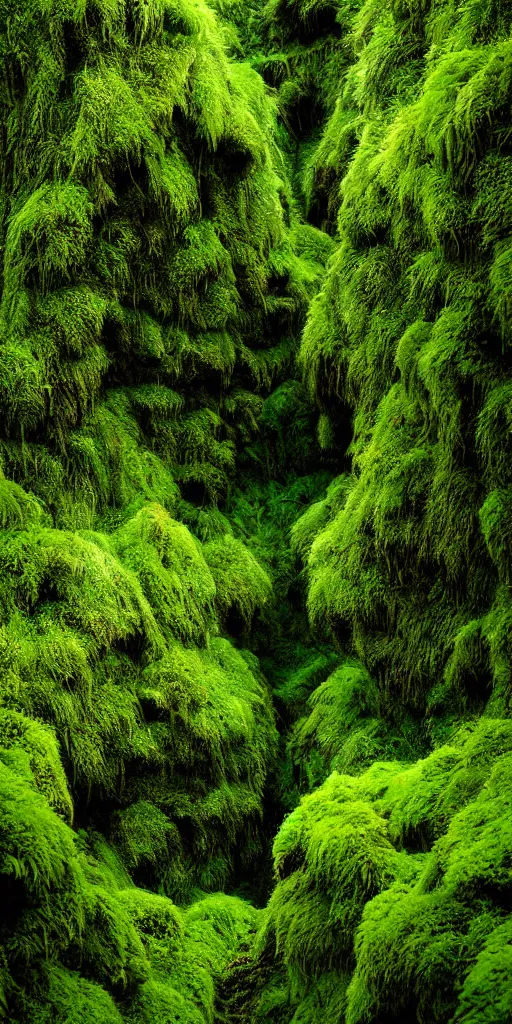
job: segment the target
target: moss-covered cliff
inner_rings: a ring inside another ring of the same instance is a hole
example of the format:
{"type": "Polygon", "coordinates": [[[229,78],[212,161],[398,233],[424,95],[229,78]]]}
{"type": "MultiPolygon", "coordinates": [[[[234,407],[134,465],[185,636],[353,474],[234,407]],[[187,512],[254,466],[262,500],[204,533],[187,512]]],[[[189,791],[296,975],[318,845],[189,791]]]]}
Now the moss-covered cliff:
{"type": "Polygon", "coordinates": [[[506,0],[425,1],[241,0],[5,0],[0,5],[1,74],[0,537],[0,1015],[15,1024],[507,1024],[512,1015],[511,837],[512,529],[511,399],[512,177],[510,126],[512,12],[506,0]]]}

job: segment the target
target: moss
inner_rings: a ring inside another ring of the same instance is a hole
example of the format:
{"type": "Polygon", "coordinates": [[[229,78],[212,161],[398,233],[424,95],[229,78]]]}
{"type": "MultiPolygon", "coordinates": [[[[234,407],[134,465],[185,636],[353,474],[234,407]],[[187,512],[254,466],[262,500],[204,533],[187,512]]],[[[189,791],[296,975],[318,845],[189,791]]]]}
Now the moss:
{"type": "Polygon", "coordinates": [[[1,203],[2,293],[0,309],[0,748],[1,1012],[15,1024],[88,1021],[114,1024],[347,1021],[491,1022],[508,1020],[511,736],[510,459],[510,10],[498,0],[342,3],[337,0],[217,0],[211,7],[201,0],[30,0],[0,9],[1,203]],[[266,862],[275,833],[273,885],[266,862]],[[257,911],[241,894],[268,906],[257,911]]]}
{"type": "Polygon", "coordinates": [[[5,301],[13,301],[19,291],[28,285],[37,286],[43,294],[70,279],[70,269],[79,271],[87,261],[89,247],[92,241],[92,222],[93,208],[87,190],[78,184],[47,184],[34,191],[20,209],[11,217],[6,239],[5,261],[8,272],[5,281],[5,301]]]}
{"type": "MultiPolygon", "coordinates": [[[[343,1011],[349,1021],[364,1021],[379,1013],[417,1014],[432,1023],[479,1010],[499,1020],[507,1001],[501,980],[507,955],[506,920],[509,881],[505,866],[509,822],[506,783],[510,769],[510,721],[484,719],[458,732],[450,746],[441,747],[424,759],[409,766],[394,762],[375,763],[358,778],[334,774],[286,819],[275,842],[274,853],[277,882],[255,950],[260,959],[274,946],[288,973],[292,993],[291,1004],[300,1020],[317,996],[318,979],[329,988],[333,968],[338,972],[336,991],[344,1006],[347,968],[352,974],[343,1011]],[[496,979],[496,989],[488,988],[491,975],[496,979]]],[[[260,980],[258,1005],[263,1006],[267,996],[260,980]]]]}
{"type": "Polygon", "coordinates": [[[28,718],[18,712],[1,709],[0,714],[0,743],[4,761],[9,767],[9,759],[22,751],[27,755],[27,765],[37,788],[46,798],[50,806],[58,812],[66,821],[71,822],[73,817],[73,806],[55,737],[51,730],[36,720],[28,718]]]}
{"type": "Polygon", "coordinates": [[[272,585],[269,576],[248,549],[240,542],[228,534],[221,539],[210,541],[204,548],[205,558],[214,578],[216,586],[216,603],[221,620],[225,620],[231,610],[237,610],[244,624],[248,625],[256,610],[264,607],[272,594],[272,585]]]}
{"type": "MultiPolygon", "coordinates": [[[[122,3],[96,7],[91,21],[85,5],[74,11],[42,7],[34,0],[8,31],[9,13],[3,19],[4,44],[14,73],[20,76],[19,101],[10,123],[9,146],[17,155],[5,184],[7,226],[3,302],[9,333],[2,356],[5,369],[6,420],[19,446],[29,431],[33,466],[32,486],[66,518],[79,488],[91,522],[111,503],[128,504],[141,488],[149,501],[171,496],[171,482],[150,453],[156,435],[187,495],[205,490],[213,501],[225,490],[233,467],[232,450],[209,373],[214,366],[227,384],[234,373],[242,324],[245,337],[263,332],[264,293],[270,273],[269,250],[283,243],[285,224],[275,169],[274,110],[257,73],[225,57],[222,27],[205,4],[139,5],[127,15],[122,3]],[[188,381],[180,408],[189,415],[171,431],[172,409],[162,405],[164,390],[186,357],[188,381]],[[41,460],[47,439],[74,486],[47,493],[41,460]],[[134,415],[129,419],[111,382],[122,374],[134,415]],[[129,367],[129,351],[154,360],[136,380],[129,367]],[[115,433],[125,449],[123,460],[111,441],[115,433]],[[224,181],[224,170],[231,160],[237,170],[224,181]],[[258,282],[247,305],[249,277],[258,282]],[[188,335],[186,354],[174,339],[188,335]],[[26,67],[20,54],[31,53],[26,67]]],[[[292,283],[287,306],[304,314],[305,300],[292,283]]],[[[294,260],[296,273],[304,273],[306,258],[294,260]]],[[[26,453],[15,469],[24,476],[26,453]]]]}
{"type": "Polygon", "coordinates": [[[24,1020],[31,1019],[39,1024],[49,1024],[53,1020],[61,1024],[77,1024],[80,1020],[92,1024],[121,1024],[123,1017],[111,996],[95,982],[88,981],[75,972],[67,971],[61,968],[55,968],[48,972],[48,989],[43,1001],[28,1000],[24,1008],[24,1020]]]}
{"type": "Polygon", "coordinates": [[[145,594],[152,607],[157,609],[162,628],[185,639],[197,639],[201,644],[207,636],[211,605],[215,595],[215,583],[197,542],[184,526],[171,518],[161,507],[156,505],[143,508],[115,534],[116,548],[130,569],[136,572],[141,580],[145,594]]]}
{"type": "Polygon", "coordinates": [[[173,847],[180,846],[180,840],[176,828],[160,810],[148,802],[142,800],[132,804],[124,810],[114,814],[111,825],[111,840],[122,856],[123,862],[132,873],[141,865],[155,865],[169,860],[173,847]]]}
{"type": "Polygon", "coordinates": [[[298,720],[291,735],[290,746],[293,759],[307,779],[309,787],[322,780],[333,770],[357,774],[374,761],[384,759],[409,760],[421,747],[421,738],[413,721],[405,719],[399,728],[391,728],[380,711],[378,689],[362,665],[347,661],[310,694],[307,704],[308,716],[298,720]]]}
{"type": "Polygon", "coordinates": [[[465,980],[460,1002],[460,1019],[465,1022],[494,1020],[498,1023],[506,1020],[510,1010],[510,991],[507,983],[510,955],[510,926],[508,922],[497,927],[489,936],[473,967],[469,971],[465,980]]]}
{"type": "Polygon", "coordinates": [[[146,948],[150,963],[154,971],[164,975],[174,969],[182,951],[184,925],[180,912],[169,900],[150,892],[134,888],[130,888],[119,892],[119,902],[126,910],[132,922],[139,933],[146,948]]]}

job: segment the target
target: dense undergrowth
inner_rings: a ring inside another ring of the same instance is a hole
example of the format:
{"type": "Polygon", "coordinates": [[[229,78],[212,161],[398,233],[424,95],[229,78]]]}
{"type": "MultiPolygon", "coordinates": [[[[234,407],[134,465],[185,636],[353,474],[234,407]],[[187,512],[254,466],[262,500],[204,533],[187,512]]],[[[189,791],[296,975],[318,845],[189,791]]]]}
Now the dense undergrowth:
{"type": "Polygon", "coordinates": [[[511,15],[507,0],[267,0],[78,0],[5,0],[0,5],[1,88],[0,524],[0,828],[1,866],[0,1013],[13,1024],[316,1024],[507,1024],[512,1014],[512,723],[512,522],[510,313],[512,280],[511,15]]]}

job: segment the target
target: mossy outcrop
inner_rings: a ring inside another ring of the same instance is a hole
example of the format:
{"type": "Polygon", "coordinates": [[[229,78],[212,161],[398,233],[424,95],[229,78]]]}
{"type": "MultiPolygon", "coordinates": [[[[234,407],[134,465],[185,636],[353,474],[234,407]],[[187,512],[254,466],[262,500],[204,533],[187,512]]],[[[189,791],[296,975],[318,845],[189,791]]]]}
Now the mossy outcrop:
{"type": "Polygon", "coordinates": [[[426,758],[408,767],[398,762],[376,762],[359,777],[334,774],[287,818],[274,844],[274,863],[278,880],[257,940],[262,964],[276,957],[282,965],[282,975],[274,971],[253,1000],[248,1020],[314,1021],[321,1011],[327,1020],[351,1022],[420,1020],[433,1024],[441,1021],[506,1020],[509,1004],[506,977],[508,963],[510,880],[507,866],[510,846],[510,820],[506,778],[510,768],[510,721],[484,719],[458,732],[450,745],[441,746],[426,758]]]}

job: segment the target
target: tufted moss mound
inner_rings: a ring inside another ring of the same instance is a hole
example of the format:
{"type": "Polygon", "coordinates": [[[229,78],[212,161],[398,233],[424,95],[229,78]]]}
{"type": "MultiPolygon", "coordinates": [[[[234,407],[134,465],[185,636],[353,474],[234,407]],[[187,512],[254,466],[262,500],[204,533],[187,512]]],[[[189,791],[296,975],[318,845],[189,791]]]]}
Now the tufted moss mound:
{"type": "Polygon", "coordinates": [[[252,1021],[313,1021],[321,1006],[334,1019],[358,1024],[375,1020],[469,1021],[506,1019],[509,991],[505,982],[509,943],[510,873],[508,869],[510,822],[507,781],[510,771],[511,728],[509,720],[484,719],[457,732],[452,742],[412,765],[378,761],[358,777],[335,773],[286,818],[274,844],[274,864],[277,882],[257,938],[254,957],[230,969],[225,986],[228,1021],[241,990],[252,1021]]]}
{"type": "Polygon", "coordinates": [[[52,1019],[68,1024],[82,1020],[95,1024],[126,1021],[180,1020],[202,1023],[213,1020],[214,982],[231,958],[234,949],[254,932],[257,912],[241,900],[221,894],[198,900],[184,914],[168,898],[135,887],[113,851],[103,842],[87,841],[83,832],[76,836],[38,791],[27,760],[20,756],[0,766],[2,845],[0,856],[4,912],[2,922],[2,1007],[10,1020],[48,1022],[52,1019]]]}
{"type": "MultiPolygon", "coordinates": [[[[366,4],[353,23],[360,45],[357,89],[348,74],[341,103],[366,120],[363,136],[345,175],[338,183],[341,201],[339,220],[340,242],[325,289],[312,306],[300,356],[305,374],[325,414],[339,402],[354,412],[353,458],[354,484],[325,510],[324,528],[316,531],[308,556],[310,614],[318,621],[327,616],[335,633],[349,623],[355,650],[373,674],[403,702],[434,711],[481,709],[490,700],[493,714],[507,709],[509,679],[507,568],[507,475],[498,454],[507,429],[501,417],[508,382],[507,331],[495,289],[508,233],[507,217],[496,219],[500,201],[491,199],[491,168],[501,162],[507,71],[507,16],[492,18],[486,5],[463,5],[458,12],[438,5],[421,15],[401,6],[377,17],[366,4]],[[398,49],[393,63],[389,57],[390,32],[398,49]],[[419,59],[404,65],[413,42],[419,59]]],[[[500,296],[507,291],[501,276],[500,296]]]]}
{"type": "Polygon", "coordinates": [[[264,682],[254,676],[244,656],[219,636],[213,604],[217,589],[198,541],[160,506],[146,506],[114,534],[73,534],[46,528],[6,534],[1,552],[9,601],[3,607],[4,703],[14,710],[3,712],[2,731],[6,747],[16,744],[26,749],[40,787],[58,808],[69,807],[69,797],[61,795],[63,775],[54,738],[22,715],[41,717],[54,726],[79,804],[90,801],[93,788],[97,810],[105,801],[104,813],[113,813],[114,829],[131,869],[148,860],[168,872],[167,846],[169,842],[181,866],[169,888],[182,885],[183,859],[202,850],[204,859],[212,852],[212,829],[219,831],[218,885],[229,874],[230,846],[261,811],[260,800],[276,740],[271,708],[264,682]],[[196,821],[184,848],[174,820],[196,821]],[[38,757],[50,744],[55,768],[38,771],[38,757]],[[137,808],[147,808],[139,825],[137,808]]]}

